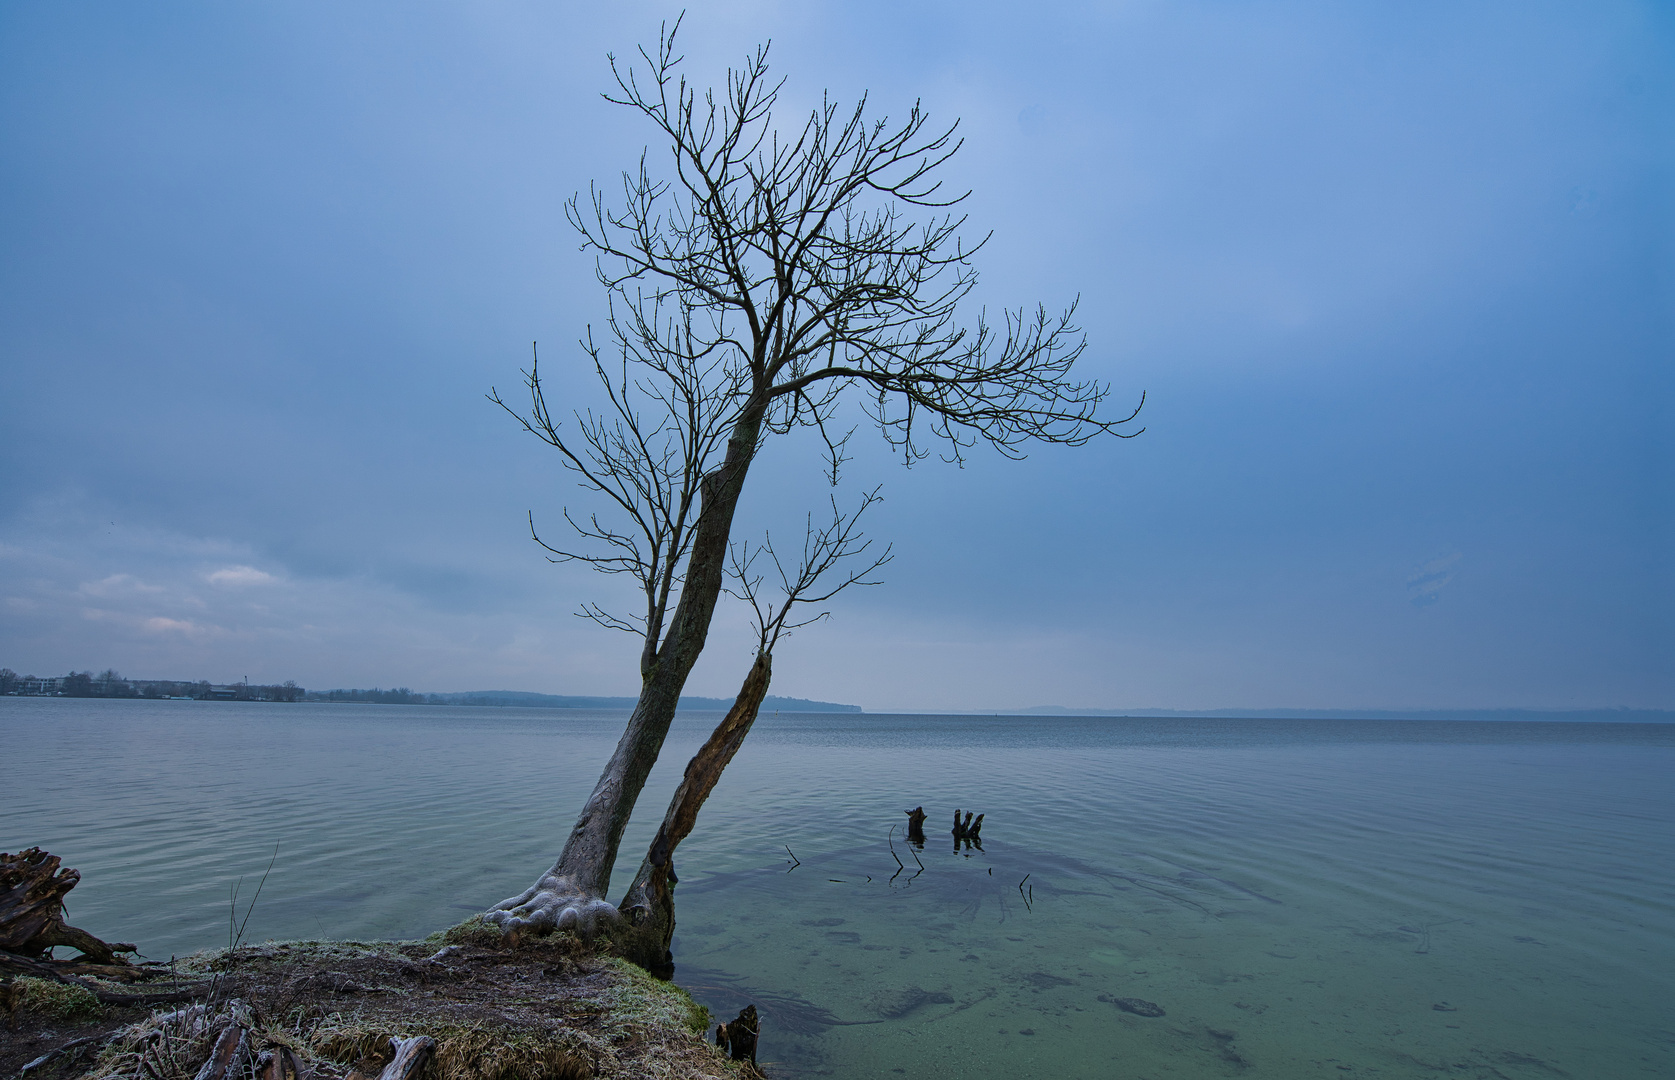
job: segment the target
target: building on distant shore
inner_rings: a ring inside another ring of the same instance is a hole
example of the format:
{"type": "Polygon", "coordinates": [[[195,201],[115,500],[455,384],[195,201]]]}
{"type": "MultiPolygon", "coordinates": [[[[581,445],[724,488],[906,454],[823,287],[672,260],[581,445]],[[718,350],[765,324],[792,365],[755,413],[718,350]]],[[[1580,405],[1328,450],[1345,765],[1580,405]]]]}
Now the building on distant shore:
{"type": "Polygon", "coordinates": [[[39,696],[292,702],[304,700],[306,690],[289,680],[282,684],[254,685],[247,680],[231,684],[212,684],[206,681],[130,680],[109,669],[96,676],[91,672],[71,672],[65,676],[44,678],[31,675],[20,676],[8,668],[0,668],[0,696],[39,696]]]}

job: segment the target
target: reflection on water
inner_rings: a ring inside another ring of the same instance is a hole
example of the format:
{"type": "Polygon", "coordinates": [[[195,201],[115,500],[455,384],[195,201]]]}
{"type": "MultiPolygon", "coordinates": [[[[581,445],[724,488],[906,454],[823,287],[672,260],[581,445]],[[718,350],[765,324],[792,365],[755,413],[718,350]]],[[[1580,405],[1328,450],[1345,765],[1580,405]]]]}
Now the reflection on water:
{"type": "MultiPolygon", "coordinates": [[[[1638,725],[844,716],[763,717],[681,850],[675,977],[721,1016],[754,1002],[764,1018],[760,1058],[781,1076],[1490,1077],[1675,1075],[1675,909],[1674,727],[1638,725]],[[978,844],[953,840],[954,808],[985,814],[978,844]],[[926,811],[924,846],[908,842],[906,806],[926,811]]],[[[278,861],[249,925],[253,937],[417,937],[522,889],[552,858],[620,730],[621,715],[556,711],[0,699],[0,735],[11,785],[0,808],[0,849],[42,844],[85,875],[70,899],[76,923],[103,937],[138,941],[152,957],[226,943],[229,892],[241,874],[253,884],[279,844],[278,861]]],[[[623,849],[631,871],[687,759],[715,717],[680,718],[623,849]]]]}

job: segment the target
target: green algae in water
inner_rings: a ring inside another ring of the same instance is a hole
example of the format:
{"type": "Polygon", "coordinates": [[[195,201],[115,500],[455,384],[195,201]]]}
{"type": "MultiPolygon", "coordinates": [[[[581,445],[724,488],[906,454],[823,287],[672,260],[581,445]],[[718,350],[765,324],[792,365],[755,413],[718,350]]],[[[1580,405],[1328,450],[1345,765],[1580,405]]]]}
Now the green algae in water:
{"type": "MultiPolygon", "coordinates": [[[[876,852],[798,853],[804,864],[789,876],[776,869],[707,879],[679,900],[709,932],[680,936],[676,977],[719,1014],[755,1001],[763,1015],[762,1057],[785,1075],[1018,1077],[1329,1075],[1433,1076],[1439,1062],[1456,1075],[1548,1076],[1584,1054],[1611,1053],[1596,1036],[1577,1040],[1562,1022],[1553,1030],[1525,1013],[1533,1006],[1561,1018],[1577,1005],[1560,964],[1547,971],[1555,984],[1548,993],[1486,977],[1512,937],[1461,919],[1430,930],[1344,918],[1351,913],[1256,899],[1208,872],[1160,880],[1121,866],[1107,871],[994,842],[976,858],[924,855],[926,870],[907,888],[893,888],[877,873],[876,852]],[[1025,872],[1037,888],[1027,905],[1014,886],[1025,872]],[[891,1007],[905,998],[918,1000],[900,1015],[891,1007]],[[1470,1009],[1438,1002],[1471,999],[1470,1009]]],[[[1652,1075],[1618,1052],[1625,1076],[1652,1075]]]]}

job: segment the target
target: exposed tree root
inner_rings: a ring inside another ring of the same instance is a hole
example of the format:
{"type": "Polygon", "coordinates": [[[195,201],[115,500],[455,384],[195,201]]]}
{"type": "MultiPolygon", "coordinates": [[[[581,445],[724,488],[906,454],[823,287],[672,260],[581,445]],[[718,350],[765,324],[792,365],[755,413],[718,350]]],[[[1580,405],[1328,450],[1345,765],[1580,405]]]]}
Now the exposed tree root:
{"type": "Polygon", "coordinates": [[[116,954],[136,952],[133,945],[110,944],[63,922],[63,898],[81,879],[78,871],[68,868],[60,869],[60,859],[35,847],[14,854],[0,852],[0,950],[24,958],[44,958],[55,945],[77,949],[88,962],[104,965],[125,965],[116,954]]]}
{"type": "Polygon", "coordinates": [[[556,866],[523,893],[500,902],[483,915],[484,922],[498,927],[511,945],[516,945],[527,935],[541,936],[556,931],[573,931],[585,939],[592,939],[600,930],[616,925],[621,919],[620,911],[606,900],[576,885],[569,876],[558,873],[556,866]]]}

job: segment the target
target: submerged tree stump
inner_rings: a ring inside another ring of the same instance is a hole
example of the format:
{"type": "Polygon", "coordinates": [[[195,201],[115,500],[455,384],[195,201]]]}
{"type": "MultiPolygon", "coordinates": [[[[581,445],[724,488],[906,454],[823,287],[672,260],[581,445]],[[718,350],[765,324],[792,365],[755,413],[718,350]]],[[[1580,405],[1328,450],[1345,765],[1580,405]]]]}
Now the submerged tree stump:
{"type": "Polygon", "coordinates": [[[730,1054],[731,1060],[740,1061],[748,1060],[752,1065],[756,1065],[756,1052],[760,1026],[758,1012],[754,1005],[747,1005],[735,1020],[716,1027],[716,1045],[730,1054]]]}
{"type": "Polygon", "coordinates": [[[63,899],[80,880],[80,872],[69,868],[60,869],[60,859],[35,847],[14,854],[0,852],[0,951],[29,959],[42,958],[53,946],[64,945],[79,950],[87,960],[104,965],[125,964],[115,953],[137,951],[133,945],[109,944],[63,921],[63,899]]]}
{"type": "Polygon", "coordinates": [[[923,826],[927,816],[922,806],[905,812],[909,819],[907,837],[909,841],[921,844],[925,841],[923,826]]]}
{"type": "Polygon", "coordinates": [[[975,820],[972,812],[965,812],[963,824],[961,818],[961,811],[956,809],[954,816],[953,834],[956,844],[963,842],[980,845],[980,833],[984,815],[980,814],[975,815],[975,820]]]}

